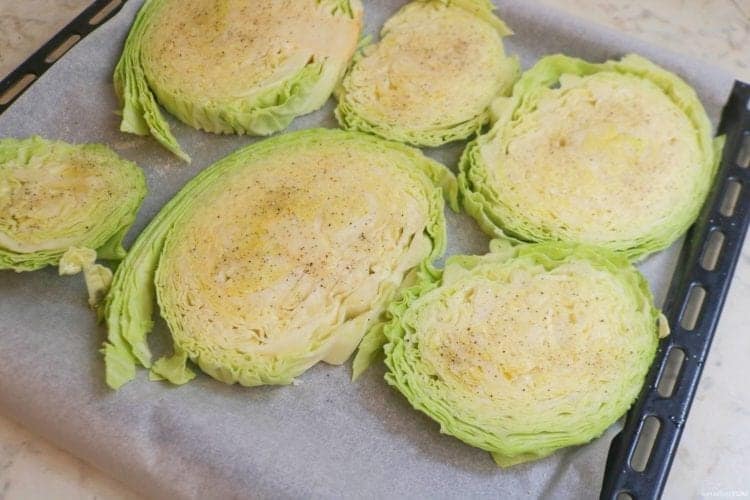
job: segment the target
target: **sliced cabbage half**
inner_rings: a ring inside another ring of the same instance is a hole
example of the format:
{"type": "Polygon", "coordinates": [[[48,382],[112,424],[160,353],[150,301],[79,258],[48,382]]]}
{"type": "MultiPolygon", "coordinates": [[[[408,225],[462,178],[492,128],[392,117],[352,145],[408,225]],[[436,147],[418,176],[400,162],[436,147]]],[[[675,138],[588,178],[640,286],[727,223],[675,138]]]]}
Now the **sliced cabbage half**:
{"type": "Polygon", "coordinates": [[[33,137],[26,139],[0,139],[0,270],[30,271],[58,264],[62,256],[72,247],[82,247],[95,250],[99,258],[117,260],[124,257],[123,238],[133,221],[147,190],[143,173],[137,165],[121,158],[106,146],[95,144],[75,145],[33,137]]]}
{"type": "Polygon", "coordinates": [[[490,131],[468,144],[461,161],[459,182],[463,206],[491,236],[507,235],[529,241],[573,241],[599,245],[638,259],[668,246],[686,231],[696,217],[711,184],[720,155],[721,141],[712,142],[711,124],[694,90],[677,76],[634,54],[619,60],[596,64],[560,55],[544,57],[516,83],[511,97],[496,100],[496,122],[490,131]]]}
{"type": "Polygon", "coordinates": [[[183,122],[193,127],[215,133],[267,135],[286,128],[295,117],[322,107],[339,80],[356,48],[362,24],[363,8],[358,0],[147,0],[135,19],[114,75],[115,88],[122,103],[121,131],[154,137],[165,147],[185,160],[190,160],[172,134],[157,105],[157,101],[183,122]]]}
{"type": "Polygon", "coordinates": [[[279,136],[237,151],[199,174],[176,195],[146,228],[116,272],[105,310],[109,334],[104,348],[107,383],[115,389],[135,376],[135,363],[152,368],[152,375],[178,384],[188,381],[193,375],[186,365],[188,357],[206,373],[221,381],[245,385],[286,384],[320,360],[338,365],[347,359],[367,330],[377,324],[389,301],[403,284],[436,273],[431,264],[445,249],[444,194],[455,202],[455,179],[446,168],[422,155],[418,150],[367,135],[337,130],[314,129],[279,136]],[[174,340],[174,356],[152,363],[146,337],[152,327],[152,306],[155,296],[174,340]]]}
{"type": "Polygon", "coordinates": [[[659,333],[667,324],[655,307],[646,280],[624,257],[599,248],[555,242],[514,246],[495,240],[493,252],[484,256],[456,256],[449,258],[441,277],[426,276],[402,294],[402,299],[391,304],[392,321],[384,326],[387,382],[399,390],[414,407],[439,422],[441,431],[491,453],[497,464],[504,467],[544,457],[563,447],[585,443],[595,438],[625,413],[637,396],[656,351],[659,333]]]}
{"type": "Polygon", "coordinates": [[[494,8],[490,0],[431,0],[410,2],[384,25],[379,43],[367,47],[356,59],[337,91],[339,103],[335,113],[343,128],[361,130],[394,140],[421,146],[435,146],[465,138],[478,131],[489,119],[490,104],[497,97],[508,93],[519,72],[518,59],[505,56],[502,38],[512,33],[507,26],[491,12],[494,8]]]}

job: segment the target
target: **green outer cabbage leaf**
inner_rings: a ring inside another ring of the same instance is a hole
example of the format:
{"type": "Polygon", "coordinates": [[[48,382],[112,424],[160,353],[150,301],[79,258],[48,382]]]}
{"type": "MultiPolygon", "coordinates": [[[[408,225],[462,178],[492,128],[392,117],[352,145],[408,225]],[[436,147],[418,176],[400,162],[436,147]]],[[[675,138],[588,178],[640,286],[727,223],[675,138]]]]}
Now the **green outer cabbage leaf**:
{"type": "Polygon", "coordinates": [[[696,192],[689,210],[675,215],[673,219],[667,221],[656,231],[631,242],[614,242],[599,245],[624,254],[631,260],[638,261],[653,253],[666,248],[687,230],[696,218],[710,187],[719,163],[725,137],[718,137],[712,140],[712,127],[704,108],[693,89],[676,75],[637,55],[631,54],[617,61],[612,60],[597,64],[559,54],[542,58],[515,83],[511,97],[496,99],[492,110],[494,123],[492,129],[469,143],[463,153],[459,165],[459,199],[463,209],[475,219],[483,230],[491,236],[513,239],[517,241],[543,241],[549,239],[563,239],[547,236],[538,229],[516,221],[513,208],[505,206],[486,182],[489,168],[481,158],[480,145],[497,139],[505,128],[511,127],[519,117],[536,107],[535,93],[538,89],[556,86],[563,74],[586,76],[601,72],[612,72],[635,76],[653,82],[683,111],[695,128],[695,134],[703,154],[703,166],[700,192],[696,192]]]}
{"type": "MultiPolygon", "coordinates": [[[[155,75],[147,75],[143,66],[142,40],[149,27],[158,21],[158,12],[165,4],[166,0],[146,0],[137,15],[126,40],[122,54],[116,66],[113,78],[115,90],[122,107],[121,131],[143,136],[151,135],[165,148],[183,160],[189,162],[191,158],[180,146],[160,110],[157,101],[180,120],[195,128],[211,132],[233,134],[270,135],[287,127],[295,117],[314,111],[325,103],[346,68],[346,61],[309,62],[301,71],[285,80],[277,82],[255,95],[252,99],[236,98],[218,101],[194,102],[182,96],[180,89],[170,88],[155,75]]],[[[358,0],[319,0],[320,3],[330,5],[332,15],[346,15],[353,18],[362,7],[358,0]]]]}
{"type": "Polygon", "coordinates": [[[306,144],[327,141],[350,141],[353,147],[373,147],[394,150],[403,155],[436,186],[436,195],[431,201],[431,220],[426,230],[434,243],[431,255],[420,264],[415,276],[431,276],[438,273],[431,263],[444,253],[446,242],[442,195],[446,198],[453,208],[457,210],[455,177],[443,166],[424,156],[416,149],[403,145],[386,141],[364,134],[325,129],[308,129],[285,134],[259,142],[236,151],[203,171],[184,186],[179,193],[166,204],[141,234],[116,272],[106,301],[105,316],[108,329],[108,338],[102,350],[105,359],[107,384],[115,390],[134,378],[137,364],[151,369],[151,379],[166,379],[176,384],[185,383],[195,376],[186,365],[188,354],[176,347],[173,357],[161,359],[152,364],[147,338],[153,327],[153,305],[156,299],[155,274],[166,239],[171,229],[181,216],[201,194],[218,183],[229,173],[279,149],[304,148],[306,144]]]}
{"type": "Polygon", "coordinates": [[[115,68],[113,78],[114,88],[122,107],[122,118],[120,126],[121,131],[143,136],[150,134],[163,146],[178,157],[189,162],[191,158],[181,148],[172,133],[169,125],[162,115],[155,98],[149,87],[141,62],[141,46],[140,42],[147,28],[151,18],[162,2],[158,0],[147,0],[138,12],[124,45],[123,52],[115,68]]]}
{"type": "MultiPolygon", "coordinates": [[[[508,36],[513,34],[513,32],[502,19],[492,13],[496,8],[491,0],[436,0],[447,6],[456,6],[473,13],[475,15],[493,26],[501,36],[508,36]]],[[[422,2],[428,2],[433,0],[415,0],[422,2]]]]}
{"type": "Polygon", "coordinates": [[[382,329],[387,372],[385,376],[386,382],[401,392],[414,408],[428,415],[440,424],[441,433],[452,435],[473,446],[489,451],[498,465],[504,467],[542,458],[563,447],[586,443],[601,435],[609,426],[625,413],[637,396],[656,351],[659,335],[667,326],[666,318],[653,306],[653,298],[646,280],[624,257],[601,248],[560,242],[549,242],[537,244],[517,244],[504,238],[491,241],[491,253],[483,256],[456,255],[448,258],[444,270],[436,276],[425,276],[415,285],[404,292],[400,300],[392,302],[389,308],[390,320],[382,329]],[[412,324],[406,319],[409,309],[430,299],[430,292],[462,282],[493,279],[493,272],[499,268],[532,269],[540,265],[549,270],[572,260],[586,260],[596,268],[610,273],[623,283],[642,307],[638,312],[638,322],[645,330],[653,332],[644,351],[631,353],[632,370],[623,377],[621,394],[612,394],[610,404],[590,412],[580,421],[580,431],[575,433],[543,432],[536,434],[514,434],[512,421],[503,429],[483,427],[482,415],[474,415],[468,420],[456,415],[448,400],[433,399],[420,372],[420,357],[418,348],[412,339],[412,334],[419,325],[412,324]]]}
{"type": "MultiPolygon", "coordinates": [[[[91,144],[75,145],[59,141],[51,141],[36,136],[26,139],[0,139],[0,192],[8,179],[4,179],[3,164],[23,165],[29,168],[49,163],[53,164],[69,157],[85,157],[86,161],[96,162],[101,165],[103,175],[116,177],[122,185],[130,187],[126,197],[101,204],[100,212],[94,220],[78,220],[79,225],[89,225],[90,229],[83,232],[73,244],[60,248],[43,249],[29,253],[18,253],[0,246],[0,269],[12,269],[18,272],[36,270],[49,265],[57,265],[64,254],[72,246],[89,248],[96,251],[98,258],[108,260],[120,260],[127,254],[122,244],[125,235],[134,221],[141,202],[147,193],[146,181],[142,171],[137,165],[120,157],[112,150],[102,144],[91,144]]],[[[0,232],[13,236],[12,228],[0,228],[0,232]]]]}
{"type": "MultiPolygon", "coordinates": [[[[415,130],[409,127],[397,126],[381,123],[366,116],[365,110],[359,109],[357,104],[346,96],[351,93],[346,76],[336,89],[335,94],[339,102],[335,110],[335,115],[341,127],[347,130],[357,130],[377,135],[389,139],[417,146],[434,147],[454,141],[464,139],[480,131],[482,127],[490,121],[491,115],[490,110],[460,123],[449,123],[431,130],[415,130]]],[[[512,30],[499,18],[493,14],[495,7],[490,0],[414,0],[420,2],[429,2],[434,1],[449,6],[456,6],[472,13],[480,19],[493,26],[500,36],[505,37],[513,34],[512,30]]],[[[520,73],[520,62],[516,56],[504,58],[501,62],[506,79],[502,84],[498,96],[507,95],[520,73]]],[[[374,45],[368,42],[358,50],[353,59],[349,71],[364,57],[364,52],[374,45]]],[[[388,34],[384,31],[381,38],[388,34]]]]}

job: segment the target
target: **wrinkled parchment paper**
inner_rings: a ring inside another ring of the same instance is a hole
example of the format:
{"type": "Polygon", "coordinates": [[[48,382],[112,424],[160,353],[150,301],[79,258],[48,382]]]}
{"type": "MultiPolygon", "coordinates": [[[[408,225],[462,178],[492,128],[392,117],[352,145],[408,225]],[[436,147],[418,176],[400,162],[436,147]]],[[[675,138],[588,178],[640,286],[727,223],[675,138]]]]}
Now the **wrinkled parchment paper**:
{"type": "MultiPolygon", "coordinates": [[[[32,273],[0,272],[0,411],[148,496],[189,498],[418,497],[598,498],[607,451],[617,425],[591,444],[559,452],[542,461],[500,471],[487,453],[440,434],[436,423],[410,408],[406,400],[383,382],[383,367],[374,367],[356,383],[350,383],[350,366],[318,365],[302,376],[299,386],[250,388],[227,386],[202,375],[189,385],[178,388],[148,381],[144,373],[116,393],[104,386],[102,357],[97,352],[106,334],[87,306],[82,279],[57,276],[54,268],[32,273]]],[[[131,242],[164,203],[196,173],[233,150],[258,139],[202,133],[173,122],[177,138],[194,160],[190,166],[180,162],[151,140],[120,133],[111,76],[125,36],[141,1],[129,0],[118,15],[81,42],[31,87],[0,119],[0,136],[24,137],[33,134],[75,142],[103,142],[145,169],[150,190],[127,242],[131,242]]],[[[644,44],[529,1],[498,1],[499,13],[517,33],[507,41],[507,51],[519,55],[527,68],[542,54],[561,52],[597,61],[637,51],[685,77],[697,89],[715,124],[734,79],[727,74],[685,57],[657,50],[644,44]]],[[[449,253],[486,251],[487,240],[466,215],[449,214],[449,253]]],[[[665,295],[676,257],[676,246],[641,265],[660,303],[665,295]]],[[[403,1],[366,0],[366,32],[374,34],[403,1]]],[[[290,129],[335,125],[332,100],[324,109],[295,121],[290,129]]],[[[464,142],[427,153],[454,168],[464,142]]],[[[165,344],[164,323],[157,323],[155,344],[165,344]]]]}

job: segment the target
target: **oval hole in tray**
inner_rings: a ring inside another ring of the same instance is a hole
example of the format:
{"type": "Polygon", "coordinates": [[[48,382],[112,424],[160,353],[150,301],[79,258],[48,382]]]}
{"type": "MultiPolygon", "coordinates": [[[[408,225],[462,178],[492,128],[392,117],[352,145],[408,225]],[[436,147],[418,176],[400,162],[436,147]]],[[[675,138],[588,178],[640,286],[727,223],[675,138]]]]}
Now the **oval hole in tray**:
{"type": "Polygon", "coordinates": [[[122,3],[122,0],[112,0],[100,10],[93,16],[89,19],[88,23],[91,25],[96,25],[100,23],[117,7],[122,3]]]}
{"type": "Polygon", "coordinates": [[[707,271],[712,271],[716,268],[723,246],[725,238],[724,233],[718,229],[713,229],[706,241],[700,260],[700,264],[703,269],[707,271]]]}
{"type": "Polygon", "coordinates": [[[742,168],[746,168],[750,167],[750,132],[746,132],[743,134],[741,147],[737,157],[737,165],[742,168]]]}
{"type": "Polygon", "coordinates": [[[49,53],[45,59],[45,63],[52,63],[58,59],[63,55],[79,41],[82,37],[77,34],[73,34],[51,51],[49,53]]]}
{"type": "Polygon", "coordinates": [[[630,465],[632,469],[638,472],[643,472],[649,463],[652,451],[661,426],[660,420],[656,417],[652,415],[645,418],[641,425],[637,443],[633,453],[630,459],[630,465]]]}
{"type": "Polygon", "coordinates": [[[706,290],[701,285],[695,284],[690,289],[686,297],[683,307],[680,322],[680,326],[687,331],[692,331],[695,327],[698,321],[699,317],[706,295],[706,290]]]}
{"type": "Polygon", "coordinates": [[[5,105],[9,103],[37,78],[37,76],[31,73],[27,73],[1,95],[0,96],[0,105],[5,105]]]}
{"type": "Polygon", "coordinates": [[[728,179],[725,185],[724,193],[719,211],[724,217],[731,217],[734,213],[735,208],[740,196],[742,185],[737,179],[728,179]]]}
{"type": "Polygon", "coordinates": [[[616,500],[634,500],[634,498],[632,494],[624,491],[617,494],[616,500]]]}
{"type": "Polygon", "coordinates": [[[664,398],[668,398],[672,396],[681,372],[682,366],[685,359],[685,354],[684,350],[678,347],[672,347],[664,363],[657,385],[657,391],[660,396],[664,398]]]}

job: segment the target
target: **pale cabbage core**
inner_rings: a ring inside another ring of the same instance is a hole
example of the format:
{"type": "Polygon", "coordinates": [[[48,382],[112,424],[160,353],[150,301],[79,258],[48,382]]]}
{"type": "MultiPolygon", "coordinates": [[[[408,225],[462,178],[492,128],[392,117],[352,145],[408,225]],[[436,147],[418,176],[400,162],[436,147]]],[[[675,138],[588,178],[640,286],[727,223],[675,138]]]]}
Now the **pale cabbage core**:
{"type": "Polygon", "coordinates": [[[635,76],[603,72],[583,77],[564,74],[557,89],[535,89],[533,107],[517,117],[492,140],[481,143],[480,153],[487,168],[489,186],[506,207],[524,207],[522,214],[513,208],[507,227],[537,226],[544,233],[553,233],[562,238],[591,243],[600,243],[615,240],[635,240],[660,228],[673,214],[689,210],[702,181],[702,154],[694,126],[682,110],[652,82],[635,76]]]}
{"type": "MultiPolygon", "coordinates": [[[[348,151],[343,147],[313,147],[279,151],[240,169],[197,201],[168,237],[157,274],[157,287],[162,311],[169,311],[168,321],[175,343],[194,358],[239,355],[270,363],[299,364],[294,371],[298,372],[330,354],[333,362],[341,362],[349,356],[370,323],[377,318],[406,273],[429,255],[433,245],[424,232],[429,212],[427,189],[419,180],[421,173],[395,168],[400,159],[380,152],[348,151]],[[340,353],[328,353],[347,331],[352,337],[340,353]]],[[[283,371],[270,367],[270,373],[283,371]]]]}
{"type": "Polygon", "coordinates": [[[621,281],[583,261],[572,261],[547,272],[540,265],[530,269],[506,267],[495,272],[495,276],[465,279],[449,287],[442,287],[421,298],[404,317],[404,324],[415,325],[415,331],[405,338],[419,351],[421,376],[430,378],[426,389],[437,400],[445,401],[461,420],[489,425],[497,431],[512,428],[514,434],[543,432],[553,425],[555,432],[579,432],[586,413],[615,407],[613,399],[630,402],[640,384],[623,384],[622,375],[632,372],[633,353],[646,351],[653,338],[642,334],[642,319],[631,312],[642,307],[621,281]]]}
{"type": "Polygon", "coordinates": [[[145,33],[143,43],[143,64],[147,78],[158,82],[156,90],[163,86],[188,97],[193,102],[251,97],[297,74],[308,64],[321,63],[330,58],[345,64],[356,46],[361,21],[344,14],[332,15],[331,3],[309,0],[168,0],[161,6],[145,33]]]}
{"type": "Polygon", "coordinates": [[[462,8],[447,6],[439,2],[414,2],[403,9],[384,25],[384,38],[354,66],[348,78],[346,99],[356,108],[356,112],[367,119],[401,128],[428,129],[461,123],[482,114],[507,82],[507,65],[500,33],[490,24],[462,8]]]}
{"type": "Polygon", "coordinates": [[[64,248],[77,244],[88,236],[98,234],[99,229],[96,221],[105,221],[107,217],[117,212],[117,207],[110,201],[114,198],[125,199],[129,187],[115,170],[109,171],[100,159],[90,157],[84,153],[59,154],[57,158],[31,158],[23,163],[12,161],[4,163],[0,169],[0,246],[12,252],[25,253],[64,248]]]}

